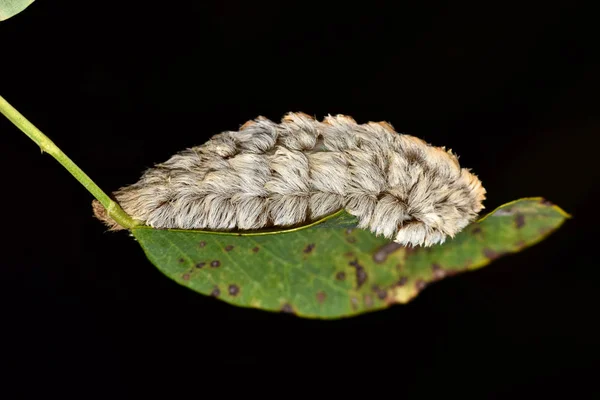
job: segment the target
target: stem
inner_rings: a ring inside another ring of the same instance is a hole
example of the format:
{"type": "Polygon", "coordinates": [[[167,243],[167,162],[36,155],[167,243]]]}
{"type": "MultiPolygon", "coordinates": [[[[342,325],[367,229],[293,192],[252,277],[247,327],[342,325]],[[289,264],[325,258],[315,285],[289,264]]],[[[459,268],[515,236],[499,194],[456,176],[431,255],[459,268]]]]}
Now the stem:
{"type": "Polygon", "coordinates": [[[4,115],[33,141],[39,145],[42,151],[49,154],[53,157],[75,177],[104,207],[111,218],[120,225],[125,228],[130,229],[139,224],[123,211],[119,205],[115,202],[105,193],[65,154],[46,136],[13,107],[0,95],[0,112],[4,115]]]}

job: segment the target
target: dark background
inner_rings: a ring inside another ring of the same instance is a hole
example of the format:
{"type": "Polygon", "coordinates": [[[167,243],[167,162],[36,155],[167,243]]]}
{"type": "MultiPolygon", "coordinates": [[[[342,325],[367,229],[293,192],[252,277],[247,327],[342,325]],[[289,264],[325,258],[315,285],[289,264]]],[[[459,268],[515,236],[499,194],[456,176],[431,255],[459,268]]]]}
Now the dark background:
{"type": "Polygon", "coordinates": [[[413,134],[435,145],[451,147],[481,179],[488,192],[486,211],[520,197],[543,196],[575,216],[545,241],[517,255],[504,257],[486,268],[435,283],[409,304],[342,321],[316,321],[237,307],[192,292],[169,280],[150,264],[137,244],[124,233],[108,233],[91,215],[91,196],[64,169],[7,121],[0,117],[2,189],[0,205],[4,218],[0,286],[3,297],[4,360],[25,383],[33,376],[48,393],[86,386],[86,398],[94,394],[132,395],[135,384],[200,385],[232,372],[265,372],[253,390],[271,391],[273,382],[306,382],[340,372],[349,385],[395,389],[396,395],[453,386],[479,387],[488,398],[508,392],[552,391],[557,382],[578,390],[581,379],[593,372],[597,362],[598,268],[595,185],[599,174],[597,148],[600,125],[599,71],[595,13],[583,4],[478,5],[402,5],[371,1],[356,6],[300,3],[173,2],[180,8],[86,1],[37,3],[0,25],[0,93],[46,134],[107,192],[137,180],[144,169],[223,130],[234,130],[259,114],[278,121],[287,111],[301,111],[319,117],[343,112],[360,122],[387,120],[400,132],[413,134]],[[379,382],[361,378],[367,372],[392,372],[396,379],[379,382]],[[287,380],[271,379],[266,371],[274,368],[289,375],[287,380]]]}

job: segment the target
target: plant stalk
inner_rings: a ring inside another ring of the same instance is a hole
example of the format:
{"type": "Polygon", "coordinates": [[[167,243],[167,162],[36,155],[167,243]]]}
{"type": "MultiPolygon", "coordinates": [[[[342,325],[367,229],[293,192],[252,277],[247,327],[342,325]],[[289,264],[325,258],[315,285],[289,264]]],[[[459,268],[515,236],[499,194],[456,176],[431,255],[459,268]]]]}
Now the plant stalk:
{"type": "Polygon", "coordinates": [[[32,140],[40,146],[42,152],[46,152],[54,158],[78,180],[104,207],[111,218],[124,228],[131,229],[139,224],[123,211],[121,207],[115,202],[94,183],[84,172],[45,135],[13,107],[0,95],[0,112],[6,117],[32,140]]]}

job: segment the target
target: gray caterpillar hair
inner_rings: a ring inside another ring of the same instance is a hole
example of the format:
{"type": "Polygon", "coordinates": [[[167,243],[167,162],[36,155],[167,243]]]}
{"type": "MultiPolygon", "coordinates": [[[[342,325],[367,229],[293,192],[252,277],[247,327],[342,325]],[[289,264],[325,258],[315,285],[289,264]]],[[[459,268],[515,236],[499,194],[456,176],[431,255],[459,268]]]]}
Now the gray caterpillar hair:
{"type": "MultiPolygon", "coordinates": [[[[448,236],[452,237],[474,220],[481,209],[486,192],[479,179],[468,170],[460,167],[457,157],[449,150],[432,146],[413,136],[396,133],[391,125],[386,122],[358,124],[351,118],[341,115],[327,117],[321,122],[303,113],[288,113],[279,124],[262,117],[246,122],[237,132],[229,131],[215,135],[203,145],[187,149],[176,154],[167,161],[147,170],[138,182],[114,192],[115,199],[130,216],[154,228],[200,229],[217,230],[253,230],[268,227],[287,227],[306,223],[343,209],[358,218],[358,228],[367,229],[403,245],[430,245],[443,243],[448,236]]],[[[108,216],[100,203],[94,200],[94,214],[113,230],[124,229],[108,216]]]]}

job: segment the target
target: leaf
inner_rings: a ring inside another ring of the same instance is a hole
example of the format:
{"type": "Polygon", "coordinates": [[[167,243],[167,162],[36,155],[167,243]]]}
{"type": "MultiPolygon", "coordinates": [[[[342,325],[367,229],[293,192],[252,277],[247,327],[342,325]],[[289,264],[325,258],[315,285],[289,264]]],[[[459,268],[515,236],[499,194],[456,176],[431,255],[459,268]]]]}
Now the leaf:
{"type": "Polygon", "coordinates": [[[506,254],[518,252],[540,241],[560,226],[570,216],[558,207],[541,198],[525,198],[503,205],[467,228],[444,244],[427,248],[406,248],[374,235],[369,231],[350,228],[357,220],[343,211],[305,227],[273,232],[233,233],[154,229],[147,227],[133,228],[132,232],[153,264],[166,275],[178,283],[202,294],[209,295],[238,306],[257,308],[270,311],[283,311],[310,318],[335,318],[351,316],[384,308],[396,303],[407,303],[432,282],[466,271],[477,269],[506,254]]]}
{"type": "Polygon", "coordinates": [[[0,0],[0,21],[6,20],[21,12],[31,4],[32,4],[34,0],[0,0]]]}

